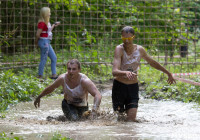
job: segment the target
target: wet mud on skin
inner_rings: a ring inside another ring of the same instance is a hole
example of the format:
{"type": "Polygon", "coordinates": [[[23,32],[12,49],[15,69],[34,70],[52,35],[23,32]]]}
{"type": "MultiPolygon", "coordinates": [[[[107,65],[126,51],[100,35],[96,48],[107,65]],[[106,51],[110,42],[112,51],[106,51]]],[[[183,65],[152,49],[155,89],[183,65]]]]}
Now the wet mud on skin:
{"type": "MultiPolygon", "coordinates": [[[[61,108],[61,104],[63,97],[61,94],[41,99],[40,108],[36,109],[35,108],[32,102],[21,103],[9,109],[5,119],[0,119],[0,131],[3,132],[3,131],[7,134],[13,133],[17,136],[23,136],[24,139],[33,140],[47,140],[51,138],[55,132],[59,133],[63,136],[69,137],[76,140],[117,140],[115,139],[125,140],[123,139],[129,140],[146,139],[150,140],[159,139],[167,139],[196,140],[200,138],[200,111],[199,107],[195,104],[191,103],[187,104],[179,102],[171,101],[160,101],[144,99],[140,96],[139,106],[138,110],[137,117],[138,122],[129,122],[123,121],[124,117],[121,121],[117,121],[117,115],[112,111],[111,90],[111,85],[106,85],[107,87],[105,91],[105,87],[101,87],[102,89],[97,85],[100,90],[102,94],[102,99],[100,111],[97,120],[88,120],[88,119],[76,122],[71,122],[67,120],[64,116],[61,108]]],[[[89,106],[91,110],[93,103],[93,98],[89,95],[89,106]]]]}

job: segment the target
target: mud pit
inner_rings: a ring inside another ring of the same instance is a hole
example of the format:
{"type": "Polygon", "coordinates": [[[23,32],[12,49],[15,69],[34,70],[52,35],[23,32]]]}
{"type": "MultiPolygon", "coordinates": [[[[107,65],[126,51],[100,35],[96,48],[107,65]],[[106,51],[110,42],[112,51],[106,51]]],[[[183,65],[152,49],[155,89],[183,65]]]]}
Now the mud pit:
{"type": "MultiPolygon", "coordinates": [[[[172,101],[158,101],[140,98],[140,99],[137,117],[138,122],[133,122],[117,121],[117,116],[113,113],[112,109],[111,94],[111,85],[106,85],[108,86],[107,90],[101,91],[103,97],[100,110],[101,114],[97,120],[86,120],[78,122],[71,122],[66,120],[63,115],[61,108],[61,103],[64,95],[57,95],[41,99],[41,105],[39,109],[35,109],[33,102],[21,103],[14,107],[9,110],[5,118],[0,120],[0,128],[1,132],[5,132],[7,134],[13,133],[17,136],[23,136],[24,139],[33,140],[46,140],[51,138],[56,131],[64,136],[77,140],[109,140],[124,139],[129,140],[136,139],[180,139],[184,140],[191,139],[199,139],[200,135],[200,110],[197,105],[192,103],[188,104],[172,101]]],[[[89,107],[91,107],[93,103],[93,98],[89,95],[89,107]]]]}

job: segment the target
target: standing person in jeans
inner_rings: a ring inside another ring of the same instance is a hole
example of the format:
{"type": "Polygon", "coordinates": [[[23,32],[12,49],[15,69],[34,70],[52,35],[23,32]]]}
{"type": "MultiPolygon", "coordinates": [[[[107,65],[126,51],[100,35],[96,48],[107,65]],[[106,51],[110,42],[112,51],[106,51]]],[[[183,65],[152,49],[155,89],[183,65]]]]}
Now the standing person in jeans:
{"type": "Polygon", "coordinates": [[[121,113],[126,112],[127,116],[127,121],[135,121],[137,112],[139,97],[138,93],[139,91],[137,75],[137,73],[140,63],[140,59],[142,58],[147,61],[150,65],[151,66],[167,74],[168,78],[167,82],[170,84],[176,83],[171,73],[158,63],[149,56],[143,47],[139,45],[133,43],[133,41],[135,37],[135,33],[133,28],[129,26],[127,26],[122,29],[121,35],[123,43],[117,46],[116,45],[114,56],[113,68],[112,73],[114,77],[114,79],[112,91],[112,97],[113,109],[121,114],[121,113]]]}
{"type": "Polygon", "coordinates": [[[67,62],[67,72],[62,74],[50,85],[43,90],[39,96],[35,99],[34,104],[36,108],[40,106],[40,100],[42,97],[47,95],[54,91],[57,88],[61,86],[63,87],[64,94],[64,98],[62,102],[62,108],[63,112],[67,119],[71,120],[72,121],[76,121],[81,120],[85,111],[88,111],[88,94],[90,93],[94,98],[93,106],[92,108],[91,115],[91,119],[95,119],[97,116],[97,112],[99,108],[101,101],[102,96],[95,85],[85,74],[81,73],[80,74],[81,69],[81,65],[79,61],[76,59],[72,59],[67,62]]]}
{"type": "Polygon", "coordinates": [[[52,77],[50,78],[55,79],[57,78],[56,70],[56,66],[57,58],[55,53],[50,43],[50,41],[52,38],[52,32],[51,32],[53,28],[59,24],[53,24],[52,28],[51,25],[49,21],[51,13],[50,10],[51,9],[47,7],[43,7],[40,11],[40,17],[38,23],[38,27],[36,35],[36,42],[35,42],[40,48],[40,53],[41,57],[39,67],[38,78],[42,78],[43,77],[43,73],[44,69],[47,59],[48,55],[51,60],[51,65],[52,77]],[[49,24],[49,28],[48,30],[48,26],[49,24]]]}

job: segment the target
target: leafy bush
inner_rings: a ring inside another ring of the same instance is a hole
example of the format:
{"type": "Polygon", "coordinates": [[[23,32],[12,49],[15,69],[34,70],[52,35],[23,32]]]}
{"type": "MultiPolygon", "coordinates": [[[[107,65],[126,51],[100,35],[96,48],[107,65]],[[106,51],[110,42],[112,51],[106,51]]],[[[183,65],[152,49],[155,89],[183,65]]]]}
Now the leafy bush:
{"type": "MultiPolygon", "coordinates": [[[[0,140],[23,140],[23,138],[19,137],[15,137],[11,138],[6,135],[5,132],[1,132],[3,133],[0,133],[0,140]]],[[[12,132],[11,135],[13,134],[12,132]]]]}
{"type": "Polygon", "coordinates": [[[73,140],[71,138],[63,137],[62,136],[60,133],[56,132],[57,133],[54,133],[52,138],[50,139],[53,140],[73,140]]]}
{"type": "MultiPolygon", "coordinates": [[[[144,85],[145,89],[144,87],[145,92],[141,92],[143,93],[141,94],[147,98],[150,98],[160,100],[166,100],[170,99],[171,100],[175,100],[184,102],[188,103],[189,102],[196,102],[200,104],[200,88],[199,86],[195,86],[191,84],[180,82],[182,81],[176,81],[176,84],[170,85],[167,82],[167,75],[165,75],[161,72],[148,66],[143,66],[140,72],[139,77],[140,83],[144,85]]],[[[199,78],[197,77],[185,77],[187,78],[197,82],[199,82],[199,78]]],[[[200,69],[197,67],[192,71],[197,71],[200,69]]],[[[175,69],[179,69],[181,68],[177,68],[175,69]]]]}
{"type": "MultiPolygon", "coordinates": [[[[12,138],[13,133],[12,132],[10,137],[5,134],[5,132],[1,132],[3,133],[0,133],[0,140],[23,140],[22,136],[16,137],[18,136],[16,136],[12,138]]],[[[56,132],[55,132],[52,137],[51,140],[73,140],[71,138],[63,137],[62,136],[60,133],[56,132]]]]}
{"type": "Polygon", "coordinates": [[[45,85],[49,83],[51,81],[47,80],[46,80],[42,83],[35,77],[33,75],[29,75],[26,73],[22,72],[22,71],[17,74],[14,73],[13,70],[7,70],[9,71],[4,71],[0,72],[0,86],[1,84],[0,91],[0,102],[1,102],[0,106],[0,110],[6,110],[9,105],[10,104],[14,104],[23,101],[29,101],[33,100],[31,98],[37,95],[44,89],[45,85]]]}

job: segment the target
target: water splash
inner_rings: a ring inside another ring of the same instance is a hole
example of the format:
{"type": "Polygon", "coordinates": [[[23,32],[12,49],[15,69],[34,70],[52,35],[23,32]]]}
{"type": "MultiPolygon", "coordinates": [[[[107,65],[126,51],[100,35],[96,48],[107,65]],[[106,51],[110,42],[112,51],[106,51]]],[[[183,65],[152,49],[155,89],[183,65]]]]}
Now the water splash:
{"type": "MultiPolygon", "coordinates": [[[[64,136],[69,136],[74,139],[80,139],[84,140],[97,139],[140,139],[181,139],[185,140],[190,139],[198,139],[200,135],[200,111],[197,104],[192,103],[186,104],[186,103],[171,101],[163,101],[149,100],[141,98],[139,102],[139,105],[137,117],[138,122],[127,122],[123,119],[120,121],[118,121],[118,116],[112,109],[111,94],[110,90],[101,94],[103,95],[100,111],[96,120],[92,120],[86,119],[81,121],[75,122],[71,122],[67,120],[64,116],[61,108],[61,104],[63,95],[59,95],[42,99],[41,102],[41,106],[38,110],[33,106],[33,102],[21,103],[14,107],[9,110],[6,118],[0,120],[0,125],[1,131],[8,132],[14,132],[14,134],[21,135],[28,138],[34,139],[38,139],[38,135],[42,138],[46,139],[55,132],[60,132],[64,136]]],[[[93,98],[89,95],[89,106],[91,107],[93,103],[93,98]]],[[[123,116],[124,118],[127,116],[123,116]]]]}

